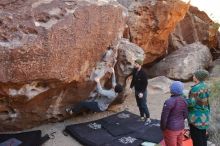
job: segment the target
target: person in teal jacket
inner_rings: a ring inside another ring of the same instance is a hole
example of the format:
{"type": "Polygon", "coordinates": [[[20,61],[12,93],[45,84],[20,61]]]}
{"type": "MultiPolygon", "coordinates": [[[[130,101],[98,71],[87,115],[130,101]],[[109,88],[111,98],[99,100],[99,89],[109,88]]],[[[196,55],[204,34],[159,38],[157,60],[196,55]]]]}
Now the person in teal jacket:
{"type": "Polygon", "coordinates": [[[205,70],[199,70],[195,72],[193,76],[193,80],[195,83],[195,85],[191,87],[191,89],[189,93],[189,98],[187,99],[188,107],[188,118],[190,129],[191,137],[193,141],[193,146],[207,146],[207,130],[209,126],[210,112],[209,100],[210,92],[209,88],[205,82],[203,81],[208,77],[209,73],[205,70]]]}

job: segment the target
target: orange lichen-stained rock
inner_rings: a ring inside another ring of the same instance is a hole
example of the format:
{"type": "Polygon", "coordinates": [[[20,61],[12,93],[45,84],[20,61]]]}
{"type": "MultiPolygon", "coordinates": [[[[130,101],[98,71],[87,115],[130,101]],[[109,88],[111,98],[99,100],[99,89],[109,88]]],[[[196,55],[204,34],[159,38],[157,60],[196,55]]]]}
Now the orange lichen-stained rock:
{"type": "Polygon", "coordinates": [[[157,0],[147,1],[139,0],[135,1],[127,0],[129,1],[123,0],[117,0],[123,5],[128,8],[129,12],[129,17],[127,30],[126,30],[124,35],[132,42],[144,49],[146,57],[145,58],[145,63],[150,63],[159,58],[165,54],[168,46],[168,38],[169,34],[173,31],[179,21],[183,19],[190,5],[182,1],[178,0],[157,0]]]}
{"type": "Polygon", "coordinates": [[[115,1],[100,1],[102,0],[86,1],[44,0],[1,0],[0,3],[0,124],[0,131],[13,130],[19,130],[35,126],[44,122],[57,121],[62,120],[67,117],[65,112],[65,108],[88,97],[90,93],[95,87],[95,82],[90,80],[90,76],[96,65],[100,61],[101,57],[109,45],[116,43],[118,39],[122,37],[127,17],[127,10],[115,1]]]}
{"type": "Polygon", "coordinates": [[[171,33],[170,38],[170,45],[175,49],[177,49],[181,47],[181,45],[182,44],[183,47],[185,44],[190,44],[199,41],[203,44],[209,47],[209,48],[213,48],[217,49],[218,47],[218,32],[219,24],[212,21],[209,17],[205,12],[201,11],[196,7],[190,6],[190,7],[183,20],[180,21],[177,25],[174,31],[174,32],[171,33]],[[178,45],[179,41],[181,43],[180,45],[178,45]]]}

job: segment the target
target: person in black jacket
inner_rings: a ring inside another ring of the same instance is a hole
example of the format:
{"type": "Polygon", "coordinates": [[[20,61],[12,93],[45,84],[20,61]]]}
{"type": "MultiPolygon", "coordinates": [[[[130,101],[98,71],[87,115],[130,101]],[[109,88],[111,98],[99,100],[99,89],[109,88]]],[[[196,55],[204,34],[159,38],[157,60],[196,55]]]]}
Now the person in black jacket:
{"type": "Polygon", "coordinates": [[[136,61],[135,59],[134,69],[130,75],[128,75],[128,77],[132,75],[132,80],[130,86],[130,88],[135,88],[135,94],[137,105],[139,108],[141,119],[142,121],[146,120],[146,124],[149,124],[151,122],[150,117],[149,111],[146,103],[147,91],[146,89],[148,84],[148,79],[147,75],[143,69],[142,70],[143,61],[139,59],[137,59],[136,61]]]}

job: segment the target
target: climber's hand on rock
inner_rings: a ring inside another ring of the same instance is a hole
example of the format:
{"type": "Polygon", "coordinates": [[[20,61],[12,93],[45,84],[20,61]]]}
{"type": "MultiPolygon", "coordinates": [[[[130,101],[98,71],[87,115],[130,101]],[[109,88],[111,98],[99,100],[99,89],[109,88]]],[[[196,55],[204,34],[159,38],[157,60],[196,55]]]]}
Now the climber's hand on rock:
{"type": "Polygon", "coordinates": [[[99,82],[100,80],[100,78],[96,77],[95,76],[94,81],[99,82]]]}
{"type": "Polygon", "coordinates": [[[114,73],[114,68],[112,67],[110,68],[112,73],[114,73]]]}

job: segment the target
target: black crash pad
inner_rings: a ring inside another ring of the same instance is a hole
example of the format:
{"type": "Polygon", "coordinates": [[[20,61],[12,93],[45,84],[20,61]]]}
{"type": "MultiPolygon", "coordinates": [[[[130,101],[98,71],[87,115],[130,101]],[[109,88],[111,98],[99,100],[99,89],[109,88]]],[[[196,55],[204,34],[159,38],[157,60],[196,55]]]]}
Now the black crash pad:
{"type": "Polygon", "coordinates": [[[140,146],[141,144],[142,142],[143,144],[143,140],[138,139],[130,135],[127,135],[119,137],[108,143],[106,143],[102,146],[140,146]]]}
{"type": "Polygon", "coordinates": [[[41,137],[41,132],[40,130],[36,130],[36,131],[25,132],[13,134],[0,134],[0,146],[2,142],[3,144],[4,142],[13,138],[18,140],[22,142],[19,146],[39,146],[39,144],[41,137]]]}
{"type": "Polygon", "coordinates": [[[163,138],[162,132],[160,128],[160,125],[158,120],[152,120],[151,124],[150,124],[146,126],[144,126],[134,133],[133,132],[132,136],[142,140],[145,141],[151,142],[153,143],[157,143],[161,142],[161,141],[163,138]]]}
{"type": "Polygon", "coordinates": [[[99,120],[98,121],[94,121],[80,124],[72,125],[67,126],[65,130],[68,133],[73,137],[78,140],[81,144],[89,146],[96,146],[101,145],[105,143],[113,140],[114,138],[112,135],[107,132],[106,131],[106,130],[102,128],[103,121],[99,120]]]}
{"type": "Polygon", "coordinates": [[[144,125],[144,122],[140,121],[140,117],[139,116],[127,111],[124,111],[98,120],[85,123],[77,124],[66,126],[65,131],[71,136],[77,140],[82,144],[86,146],[124,146],[122,145],[129,146],[137,146],[141,144],[142,142],[146,141],[155,143],[159,143],[163,140],[161,129],[160,131],[159,123],[161,123],[157,120],[152,120],[152,122],[148,125],[144,125]]]}
{"type": "Polygon", "coordinates": [[[115,136],[119,136],[131,133],[142,127],[143,127],[144,123],[143,121],[140,121],[140,117],[137,115],[131,113],[127,111],[125,111],[114,115],[101,119],[105,124],[104,123],[103,128],[107,130],[111,135],[115,136]]]}

